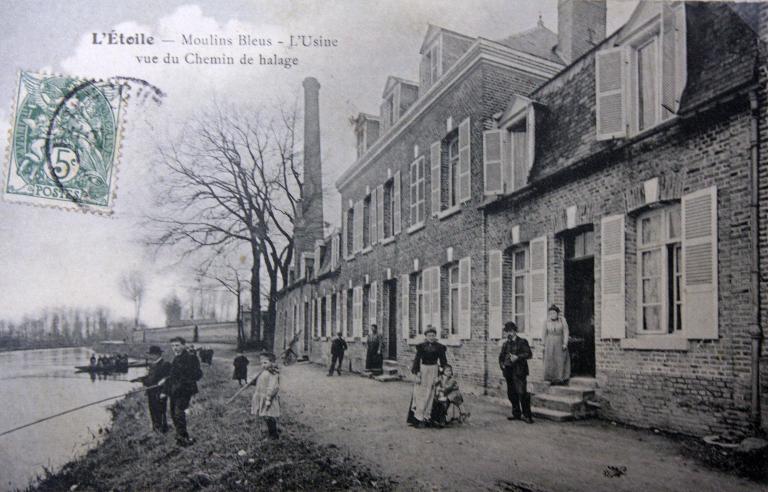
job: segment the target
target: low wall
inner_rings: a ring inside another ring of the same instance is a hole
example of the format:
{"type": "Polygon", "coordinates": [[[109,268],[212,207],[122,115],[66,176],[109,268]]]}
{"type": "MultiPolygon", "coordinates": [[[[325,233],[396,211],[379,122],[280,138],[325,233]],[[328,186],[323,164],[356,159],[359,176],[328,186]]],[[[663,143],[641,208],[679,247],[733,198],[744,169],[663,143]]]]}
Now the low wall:
{"type": "MultiPolygon", "coordinates": [[[[179,336],[184,338],[189,343],[193,343],[194,332],[194,325],[183,325],[185,326],[172,327],[154,328],[143,330],[139,330],[134,333],[133,339],[137,342],[142,342],[154,344],[167,344],[171,338],[179,336]]],[[[227,322],[225,323],[198,325],[198,341],[194,343],[202,344],[209,343],[237,343],[237,322],[227,322]]]]}

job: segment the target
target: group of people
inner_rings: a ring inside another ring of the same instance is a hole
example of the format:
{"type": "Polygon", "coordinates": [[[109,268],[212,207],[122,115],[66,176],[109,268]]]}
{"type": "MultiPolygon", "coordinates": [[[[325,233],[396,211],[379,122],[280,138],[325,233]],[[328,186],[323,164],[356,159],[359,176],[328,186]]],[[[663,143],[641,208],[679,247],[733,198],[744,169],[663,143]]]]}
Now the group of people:
{"type": "MultiPolygon", "coordinates": [[[[408,423],[418,428],[430,426],[445,426],[447,410],[453,403],[461,417],[469,417],[462,407],[463,399],[446,356],[446,347],[437,341],[437,330],[430,325],[425,332],[425,341],[417,345],[412,371],[419,379],[414,385],[407,418],[408,423]]],[[[498,355],[498,363],[506,383],[507,395],[512,407],[508,420],[522,420],[533,424],[530,396],[527,390],[527,378],[529,374],[528,360],[533,356],[529,342],[518,335],[518,327],[512,320],[503,326],[504,342],[498,355]]],[[[552,384],[566,384],[570,377],[570,358],[568,350],[569,328],[557,305],[551,305],[548,311],[548,318],[543,329],[543,343],[544,379],[552,384]]]]}
{"type": "Polygon", "coordinates": [[[129,363],[128,354],[116,354],[100,356],[97,358],[94,353],[90,358],[89,363],[92,368],[102,369],[106,368],[121,369],[127,369],[129,363]]]}
{"type": "Polygon", "coordinates": [[[170,341],[174,357],[170,363],[163,358],[163,350],[158,346],[154,345],[149,348],[148,354],[151,359],[148,365],[148,371],[145,376],[134,380],[143,384],[147,389],[148,406],[153,430],[165,434],[168,430],[166,413],[170,402],[171,418],[175,429],[177,443],[181,446],[188,446],[194,443],[187,430],[186,411],[190,404],[192,396],[198,393],[197,381],[201,379],[203,375],[198,357],[194,351],[188,348],[184,337],[174,337],[170,341]]]}

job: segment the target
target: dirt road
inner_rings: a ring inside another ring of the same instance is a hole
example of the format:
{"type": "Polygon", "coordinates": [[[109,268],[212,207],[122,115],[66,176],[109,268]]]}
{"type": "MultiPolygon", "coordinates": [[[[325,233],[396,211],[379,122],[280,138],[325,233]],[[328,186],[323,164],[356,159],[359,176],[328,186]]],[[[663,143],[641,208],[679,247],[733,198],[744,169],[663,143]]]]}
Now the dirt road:
{"type": "Polygon", "coordinates": [[[334,444],[354,455],[378,465],[382,472],[399,480],[399,487],[409,490],[523,490],[570,491],[574,490],[647,491],[673,490],[684,491],[765,490],[762,486],[753,482],[707,469],[680,455],[678,444],[663,436],[618,427],[596,420],[573,423],[557,423],[539,420],[534,425],[505,419],[509,408],[482,398],[468,397],[468,404],[472,413],[471,421],[461,427],[441,429],[416,429],[406,426],[405,421],[411,386],[405,382],[381,383],[350,374],[327,377],[324,368],[311,364],[298,364],[283,368],[281,382],[281,406],[287,414],[308,426],[309,437],[326,444],[334,444]]]}

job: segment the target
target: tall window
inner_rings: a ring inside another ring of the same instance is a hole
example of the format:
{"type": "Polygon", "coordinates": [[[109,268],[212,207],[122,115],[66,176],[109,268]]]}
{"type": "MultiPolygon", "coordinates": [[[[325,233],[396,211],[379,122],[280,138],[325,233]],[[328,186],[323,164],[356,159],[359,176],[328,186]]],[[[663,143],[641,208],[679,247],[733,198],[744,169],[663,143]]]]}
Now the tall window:
{"type": "Polygon", "coordinates": [[[448,330],[451,335],[455,335],[458,334],[459,326],[459,270],[458,263],[454,263],[448,266],[448,303],[449,317],[448,315],[449,325],[448,330]]]}
{"type": "Polygon", "coordinates": [[[320,300],[320,316],[321,320],[320,329],[320,336],[324,337],[327,336],[327,328],[328,324],[327,313],[327,297],[323,296],[320,300]]]}
{"type": "Polygon", "coordinates": [[[346,256],[352,256],[354,253],[354,212],[354,207],[350,207],[347,211],[346,229],[344,232],[346,235],[346,251],[344,252],[346,256]]]}
{"type": "Polygon", "coordinates": [[[385,183],[383,189],[384,193],[383,206],[383,219],[384,239],[394,235],[394,178],[385,183]]]}
{"type": "Polygon", "coordinates": [[[638,47],[636,51],[637,108],[638,126],[639,131],[649,128],[655,125],[658,121],[659,106],[658,102],[657,87],[658,70],[657,41],[658,37],[654,36],[643,44],[638,47]]]}
{"type": "Polygon", "coordinates": [[[517,326],[520,331],[525,332],[526,328],[527,310],[526,293],[527,275],[528,271],[527,262],[527,255],[525,250],[517,250],[512,253],[512,317],[517,326]]]}
{"type": "Polygon", "coordinates": [[[371,247],[370,228],[376,225],[371,224],[370,217],[370,207],[372,206],[371,199],[371,195],[368,195],[365,199],[363,203],[363,248],[371,247]]]}
{"type": "Polygon", "coordinates": [[[371,310],[370,299],[370,284],[363,286],[362,305],[362,336],[367,336],[369,332],[370,308],[371,310]]]}
{"type": "Polygon", "coordinates": [[[345,305],[346,313],[344,319],[345,319],[346,327],[345,326],[346,337],[350,338],[354,336],[354,297],[354,290],[348,288],[346,298],[346,307],[345,305]]]}
{"type": "Polygon", "coordinates": [[[419,158],[411,164],[410,169],[410,222],[411,226],[422,223],[425,219],[425,163],[423,158],[419,158]]]}
{"type": "Polygon", "coordinates": [[[331,308],[330,306],[331,311],[328,330],[329,336],[335,335],[335,331],[337,328],[337,320],[338,316],[337,307],[337,294],[332,294],[331,299],[331,308]]]}
{"type": "Polygon", "coordinates": [[[681,219],[678,205],[648,212],[638,217],[638,251],[639,329],[640,333],[656,334],[663,333],[674,333],[682,329],[681,276],[681,219]]]}
{"type": "Polygon", "coordinates": [[[459,203],[458,198],[460,194],[459,187],[459,144],[458,131],[449,138],[447,143],[448,157],[447,190],[447,201],[446,206],[450,208],[457,205],[459,203]]]}

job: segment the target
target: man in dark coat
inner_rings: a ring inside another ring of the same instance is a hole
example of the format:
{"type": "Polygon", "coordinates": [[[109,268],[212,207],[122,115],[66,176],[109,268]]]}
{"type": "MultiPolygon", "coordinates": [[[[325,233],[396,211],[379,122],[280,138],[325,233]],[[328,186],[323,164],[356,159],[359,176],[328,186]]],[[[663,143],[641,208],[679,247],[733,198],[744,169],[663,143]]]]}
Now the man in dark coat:
{"type": "MultiPolygon", "coordinates": [[[[148,370],[145,376],[132,380],[138,382],[140,382],[146,387],[151,387],[159,385],[161,381],[169,375],[171,368],[171,364],[163,359],[162,350],[159,346],[154,345],[149,348],[148,355],[154,359],[153,361],[148,363],[148,370]]],[[[146,391],[149,412],[151,417],[152,427],[155,432],[166,433],[168,429],[167,418],[167,399],[165,395],[161,395],[161,387],[154,387],[146,391]]]]}
{"type": "Polygon", "coordinates": [[[516,323],[509,321],[504,325],[504,332],[507,338],[502,347],[499,356],[499,365],[506,381],[508,397],[512,405],[512,415],[507,418],[511,420],[520,420],[521,416],[528,424],[533,423],[530,404],[530,396],[527,391],[527,376],[529,372],[527,360],[533,356],[528,341],[518,336],[516,323]]]}
{"type": "Polygon", "coordinates": [[[189,407],[191,397],[198,393],[197,381],[201,379],[203,375],[198,357],[194,353],[186,348],[185,340],[181,337],[171,338],[171,346],[175,356],[171,364],[170,372],[164,383],[163,393],[170,397],[170,404],[171,416],[177,436],[177,443],[182,446],[192,445],[194,441],[188,436],[185,410],[189,407]]]}
{"type": "Polygon", "coordinates": [[[331,347],[332,362],[329,371],[328,376],[332,376],[335,367],[338,375],[341,375],[341,370],[344,354],[347,349],[347,344],[343,338],[342,332],[338,332],[336,337],[332,340],[331,347]]]}

